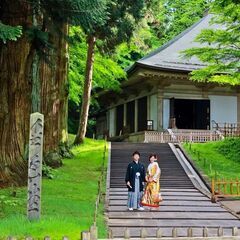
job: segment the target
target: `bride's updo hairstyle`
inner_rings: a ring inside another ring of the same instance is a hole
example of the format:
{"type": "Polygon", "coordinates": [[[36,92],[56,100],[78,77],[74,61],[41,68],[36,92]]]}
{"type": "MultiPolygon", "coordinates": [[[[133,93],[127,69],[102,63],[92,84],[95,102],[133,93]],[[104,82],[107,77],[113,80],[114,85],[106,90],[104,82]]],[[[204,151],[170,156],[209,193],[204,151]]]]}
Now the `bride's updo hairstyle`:
{"type": "Polygon", "coordinates": [[[152,154],[149,155],[149,162],[151,158],[154,157],[156,159],[158,159],[157,154],[152,153],[152,154]]]}

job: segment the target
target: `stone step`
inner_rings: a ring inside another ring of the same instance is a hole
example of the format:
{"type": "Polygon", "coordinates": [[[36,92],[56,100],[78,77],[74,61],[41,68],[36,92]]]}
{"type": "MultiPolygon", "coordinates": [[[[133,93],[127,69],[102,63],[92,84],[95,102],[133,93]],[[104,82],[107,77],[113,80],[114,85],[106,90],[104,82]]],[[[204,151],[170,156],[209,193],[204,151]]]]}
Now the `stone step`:
{"type": "Polygon", "coordinates": [[[233,226],[240,227],[240,221],[234,216],[223,208],[217,203],[211,203],[210,199],[203,194],[197,189],[194,186],[170,148],[168,144],[150,144],[142,143],[138,144],[124,143],[112,143],[110,177],[110,187],[108,190],[108,198],[106,211],[108,218],[108,227],[112,232],[114,238],[119,237],[124,237],[124,232],[127,227],[131,237],[139,238],[141,229],[145,228],[149,237],[154,237],[158,228],[162,229],[163,236],[167,237],[172,236],[172,228],[176,227],[178,232],[178,236],[187,236],[187,229],[192,226],[194,236],[202,236],[203,227],[209,228],[209,236],[217,236],[218,227],[224,227],[224,235],[231,236],[233,226]],[[146,207],[144,211],[127,211],[127,197],[128,193],[124,179],[127,166],[131,160],[131,153],[137,149],[141,154],[141,162],[147,167],[149,163],[148,158],[149,153],[155,152],[160,157],[159,164],[161,171],[161,176],[160,183],[163,200],[158,208],[151,209],[146,207]]]}

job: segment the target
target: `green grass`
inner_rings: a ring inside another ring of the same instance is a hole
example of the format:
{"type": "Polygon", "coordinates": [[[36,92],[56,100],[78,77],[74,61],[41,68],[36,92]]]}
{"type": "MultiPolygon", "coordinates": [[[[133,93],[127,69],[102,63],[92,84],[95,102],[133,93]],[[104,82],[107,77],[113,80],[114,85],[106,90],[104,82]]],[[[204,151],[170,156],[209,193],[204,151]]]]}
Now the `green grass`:
{"type": "MultiPolygon", "coordinates": [[[[101,167],[103,159],[103,152],[105,141],[99,141],[86,139],[83,145],[71,148],[75,156],[71,159],[64,159],[62,168],[57,169],[54,173],[54,179],[43,179],[42,188],[42,216],[40,221],[29,222],[26,217],[26,195],[27,197],[26,187],[14,189],[10,188],[0,190],[0,196],[5,196],[8,202],[0,205],[0,238],[10,235],[19,237],[30,236],[41,238],[45,236],[51,236],[51,239],[61,239],[62,236],[67,236],[72,239],[80,239],[80,232],[84,230],[88,230],[93,223],[94,212],[95,208],[95,201],[97,196],[98,180],[101,174],[101,167]],[[12,190],[16,190],[17,196],[11,197],[12,190]]],[[[102,238],[106,236],[106,228],[104,220],[104,213],[103,201],[101,201],[98,218],[99,236],[102,238]]],[[[107,155],[105,161],[105,168],[107,165],[107,155]]],[[[105,192],[105,185],[102,190],[105,192]]]]}
{"type": "Polygon", "coordinates": [[[183,144],[183,147],[187,153],[196,164],[196,166],[206,174],[209,178],[218,177],[216,178],[233,179],[240,178],[240,149],[239,151],[240,143],[240,139],[225,139],[227,140],[216,142],[201,143],[197,143],[191,144],[183,144]]]}

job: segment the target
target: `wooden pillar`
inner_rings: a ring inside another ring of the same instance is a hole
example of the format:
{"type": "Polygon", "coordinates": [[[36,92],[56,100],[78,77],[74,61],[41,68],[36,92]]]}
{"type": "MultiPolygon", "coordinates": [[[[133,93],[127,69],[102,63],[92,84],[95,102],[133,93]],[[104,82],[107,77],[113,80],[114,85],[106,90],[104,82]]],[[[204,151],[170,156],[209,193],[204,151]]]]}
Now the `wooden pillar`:
{"type": "Polygon", "coordinates": [[[137,132],[138,130],[138,99],[136,99],[135,102],[135,128],[134,132],[137,132]]]}
{"type": "Polygon", "coordinates": [[[115,108],[110,108],[109,111],[109,120],[108,124],[110,125],[108,125],[109,131],[109,136],[111,137],[116,136],[116,108],[114,107],[115,108]]]}
{"type": "Polygon", "coordinates": [[[151,100],[150,96],[147,96],[147,120],[151,120],[151,113],[150,115],[151,111],[151,100]]]}
{"type": "Polygon", "coordinates": [[[124,103],[124,117],[123,126],[126,127],[127,125],[127,105],[128,104],[124,103]]]}
{"type": "Polygon", "coordinates": [[[157,93],[157,117],[158,115],[157,120],[158,118],[157,130],[160,131],[163,129],[163,88],[160,88],[159,86],[157,93]]]}
{"type": "Polygon", "coordinates": [[[114,115],[113,128],[113,132],[114,132],[113,136],[117,136],[118,135],[117,130],[117,107],[115,106],[113,111],[114,111],[113,117],[114,115]]]}
{"type": "Polygon", "coordinates": [[[240,123],[240,93],[238,93],[237,96],[237,122],[240,123]]]}

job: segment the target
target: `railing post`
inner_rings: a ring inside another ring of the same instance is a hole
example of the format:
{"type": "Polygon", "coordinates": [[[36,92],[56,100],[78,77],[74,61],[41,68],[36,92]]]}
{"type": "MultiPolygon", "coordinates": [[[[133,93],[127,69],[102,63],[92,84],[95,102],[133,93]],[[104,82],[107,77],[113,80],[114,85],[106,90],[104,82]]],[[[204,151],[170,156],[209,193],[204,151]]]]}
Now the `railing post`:
{"type": "Polygon", "coordinates": [[[125,239],[129,239],[130,237],[130,233],[128,228],[126,228],[124,232],[124,237],[125,239]]]}
{"type": "Polygon", "coordinates": [[[147,140],[147,133],[148,132],[144,131],[144,143],[145,143],[149,142],[147,140]]]}
{"type": "Polygon", "coordinates": [[[232,236],[238,236],[238,228],[237,227],[233,227],[232,232],[232,236]]]}
{"type": "Polygon", "coordinates": [[[239,187],[239,179],[237,177],[236,182],[237,194],[238,196],[240,192],[239,187]]]}
{"type": "Polygon", "coordinates": [[[208,237],[208,229],[209,228],[205,227],[203,229],[203,237],[208,237]]]}
{"type": "Polygon", "coordinates": [[[175,238],[176,238],[178,234],[177,233],[177,228],[174,227],[172,230],[172,237],[175,238]]]}
{"type": "Polygon", "coordinates": [[[84,240],[91,240],[90,236],[90,232],[88,231],[85,231],[81,232],[81,239],[84,240]]]}
{"type": "Polygon", "coordinates": [[[108,234],[108,238],[111,239],[113,238],[113,233],[112,229],[109,229],[108,234]]]}
{"type": "Polygon", "coordinates": [[[215,182],[214,178],[212,178],[211,183],[211,194],[212,192],[211,201],[212,203],[216,203],[215,188],[215,182]]]}
{"type": "Polygon", "coordinates": [[[93,240],[97,240],[98,239],[97,232],[97,227],[98,226],[94,225],[90,227],[90,239],[93,240]]]}
{"type": "Polygon", "coordinates": [[[187,235],[187,237],[193,237],[193,229],[192,228],[188,228],[187,235]]]}
{"type": "Polygon", "coordinates": [[[223,229],[224,228],[220,227],[218,229],[218,236],[221,237],[223,236],[223,229]]]}
{"type": "Polygon", "coordinates": [[[156,233],[156,237],[158,238],[162,238],[162,230],[159,228],[156,233]]]}
{"type": "Polygon", "coordinates": [[[142,228],[140,234],[141,239],[142,238],[146,238],[147,236],[147,232],[145,228],[142,228]]]}

